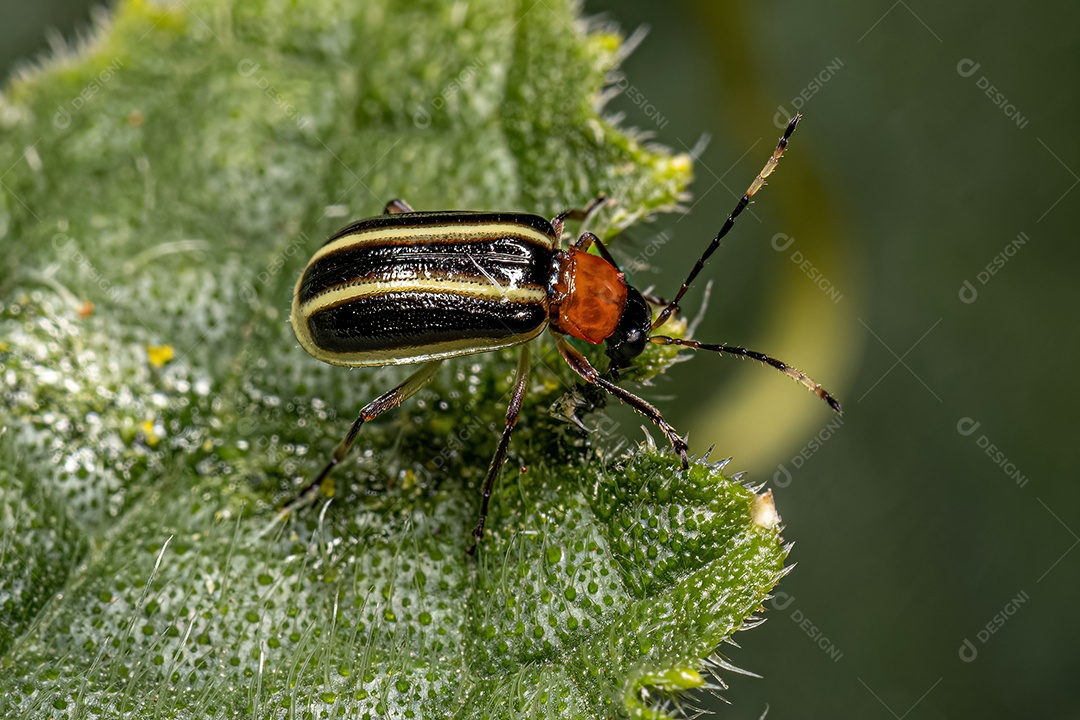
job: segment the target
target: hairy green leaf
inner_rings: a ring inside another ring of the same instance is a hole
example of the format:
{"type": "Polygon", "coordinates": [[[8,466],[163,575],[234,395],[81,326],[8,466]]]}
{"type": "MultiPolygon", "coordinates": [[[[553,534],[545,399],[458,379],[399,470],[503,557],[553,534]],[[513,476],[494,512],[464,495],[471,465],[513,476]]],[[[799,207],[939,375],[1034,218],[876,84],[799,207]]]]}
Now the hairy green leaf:
{"type": "MultiPolygon", "coordinates": [[[[565,418],[594,410],[599,396],[577,385],[547,340],[538,344],[526,407],[493,502],[489,534],[475,559],[466,556],[482,480],[502,424],[515,353],[498,353],[448,362],[432,385],[399,410],[367,426],[330,499],[278,522],[277,508],[319,467],[359,406],[403,377],[399,369],[353,371],[319,364],[299,349],[286,322],[293,281],[320,240],[350,219],[378,213],[389,198],[404,197],[418,208],[514,209],[550,216],[602,192],[617,200],[597,221],[608,236],[656,211],[673,208],[690,179],[689,158],[648,146],[600,118],[597,98],[618,63],[621,39],[608,29],[583,23],[571,2],[275,2],[194,0],[166,6],[127,0],[84,46],[11,79],[0,99],[0,397],[0,709],[5,717],[433,717],[668,716],[682,691],[700,687],[717,644],[742,627],[783,572],[783,553],[772,503],[704,463],[682,472],[669,452],[646,445],[622,456],[602,451],[565,418]]],[[[653,347],[629,378],[648,379],[674,360],[674,349],[653,347]]]]}

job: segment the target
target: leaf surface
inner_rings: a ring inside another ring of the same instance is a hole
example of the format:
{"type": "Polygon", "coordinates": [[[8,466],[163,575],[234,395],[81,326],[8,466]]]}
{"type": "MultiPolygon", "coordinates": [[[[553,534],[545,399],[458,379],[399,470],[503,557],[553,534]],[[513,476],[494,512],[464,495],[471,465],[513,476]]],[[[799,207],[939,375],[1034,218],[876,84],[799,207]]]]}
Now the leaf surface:
{"type": "MultiPolygon", "coordinates": [[[[548,412],[576,384],[547,340],[537,344],[528,400],[493,502],[488,535],[476,559],[464,555],[512,382],[513,351],[449,361],[432,385],[402,408],[365,427],[351,461],[338,470],[333,498],[276,524],[276,509],[320,466],[361,405],[402,379],[401,369],[351,370],[319,364],[301,351],[286,320],[294,280],[320,241],[350,219],[377,214],[388,199],[402,196],[418,208],[509,209],[551,216],[602,191],[618,201],[600,220],[605,236],[677,203],[689,180],[689,159],[644,144],[600,117],[597,97],[619,58],[619,36],[579,20],[570,2],[185,2],[167,6],[127,0],[85,46],[10,80],[0,100],[0,233],[4,249],[0,279],[0,711],[22,717],[434,717],[665,716],[678,692],[702,685],[706,658],[752,614],[782,573],[784,555],[770,502],[703,463],[681,472],[669,453],[644,446],[623,457],[597,453],[580,433],[548,412]]],[[[671,349],[653,348],[635,375],[648,378],[672,361],[671,349]]]]}

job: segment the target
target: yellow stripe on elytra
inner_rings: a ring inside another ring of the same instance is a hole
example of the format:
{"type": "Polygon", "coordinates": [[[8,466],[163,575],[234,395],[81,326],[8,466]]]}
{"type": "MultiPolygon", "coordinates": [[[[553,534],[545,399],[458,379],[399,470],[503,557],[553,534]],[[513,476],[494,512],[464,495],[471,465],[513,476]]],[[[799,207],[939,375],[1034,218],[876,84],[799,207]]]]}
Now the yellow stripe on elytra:
{"type": "Polygon", "coordinates": [[[475,282],[453,281],[437,278],[415,279],[362,281],[342,286],[323,292],[304,303],[299,310],[302,317],[310,317],[321,310],[355,300],[376,296],[408,292],[424,292],[453,295],[476,299],[501,301],[519,304],[541,304],[547,306],[547,289],[536,285],[522,286],[504,286],[491,281],[475,282]]]}
{"type": "Polygon", "coordinates": [[[324,256],[364,245],[384,243],[423,244],[427,242],[444,242],[465,241],[488,237],[524,237],[550,249],[555,247],[555,240],[544,233],[526,225],[509,222],[503,223],[487,223],[465,226],[458,224],[451,224],[417,227],[413,226],[366,229],[336,239],[324,245],[316,251],[309,262],[309,266],[324,256]]]}

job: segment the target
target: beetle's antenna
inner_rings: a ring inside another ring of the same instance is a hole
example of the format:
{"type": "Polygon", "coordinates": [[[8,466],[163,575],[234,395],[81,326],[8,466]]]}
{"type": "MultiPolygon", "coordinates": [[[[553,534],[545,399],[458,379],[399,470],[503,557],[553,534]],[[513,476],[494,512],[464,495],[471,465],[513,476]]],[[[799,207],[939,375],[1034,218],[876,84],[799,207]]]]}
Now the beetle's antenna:
{"type": "Polygon", "coordinates": [[[830,405],[832,409],[838,413],[842,413],[840,405],[822,386],[814,381],[801,371],[765,354],[739,347],[717,344],[705,344],[693,340],[676,338],[660,335],[650,337],[650,342],[657,344],[681,346],[696,350],[706,350],[724,354],[730,354],[759,361],[784,373],[809,389],[830,405]]]}
{"type": "Polygon", "coordinates": [[[650,328],[654,330],[663,325],[678,308],[678,304],[707,261],[718,248],[722,240],[734,225],[736,219],[747,206],[752,198],[765,184],[766,178],[775,170],[802,115],[797,113],[790,121],[771,156],[728,217],[726,222],[696,263],[674,298],[659,314],[650,328]]]}

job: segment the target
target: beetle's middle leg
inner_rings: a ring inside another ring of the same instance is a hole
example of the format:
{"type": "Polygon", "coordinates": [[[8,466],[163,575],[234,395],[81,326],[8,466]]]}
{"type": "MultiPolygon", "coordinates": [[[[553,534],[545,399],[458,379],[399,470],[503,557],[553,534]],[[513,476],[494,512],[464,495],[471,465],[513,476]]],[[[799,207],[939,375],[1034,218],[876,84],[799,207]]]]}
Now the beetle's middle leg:
{"type": "Polygon", "coordinates": [[[287,503],[283,508],[283,512],[287,513],[296,507],[308,503],[317,494],[321,485],[335,468],[347,455],[355,441],[363,424],[398,406],[428,384],[433,378],[436,371],[443,361],[435,360],[426,363],[399,385],[364,406],[348,432],[336,448],[331,459],[316,478],[303,487],[294,499],[287,503]]]}
{"type": "Polygon", "coordinates": [[[522,346],[515,382],[506,415],[506,422],[499,444],[488,471],[483,487],[483,498],[479,521],[473,532],[474,542],[467,552],[471,555],[475,553],[478,544],[482,539],[494,483],[506,458],[510,436],[517,422],[524,397],[529,368],[529,345],[522,346]]]}

